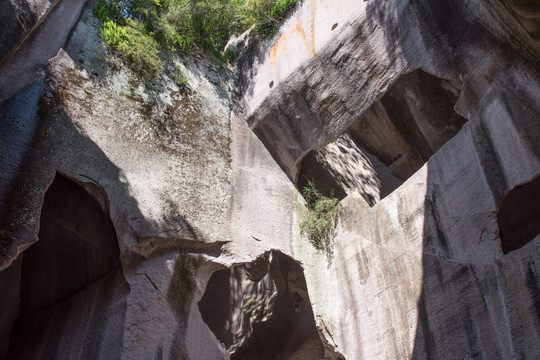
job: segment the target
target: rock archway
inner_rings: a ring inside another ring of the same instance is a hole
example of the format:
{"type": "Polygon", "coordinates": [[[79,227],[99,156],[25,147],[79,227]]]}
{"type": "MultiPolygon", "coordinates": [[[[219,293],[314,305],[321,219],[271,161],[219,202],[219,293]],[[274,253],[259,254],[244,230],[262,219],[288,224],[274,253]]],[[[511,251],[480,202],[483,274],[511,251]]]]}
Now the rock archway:
{"type": "Polygon", "coordinates": [[[302,188],[308,178],[316,179],[322,191],[328,194],[333,190],[335,196],[342,198],[357,190],[371,206],[392,192],[426,163],[431,156],[458,133],[467,120],[454,110],[461,88],[460,80],[442,79],[418,69],[399,78],[385,94],[353,122],[351,126],[335,141],[309,153],[303,159],[297,185],[302,188]]]}
{"type": "Polygon", "coordinates": [[[310,303],[302,268],[297,262],[282,253],[274,251],[266,254],[251,263],[217,271],[210,278],[204,295],[198,304],[203,319],[218,339],[228,350],[232,359],[317,359],[325,357],[325,350],[318,333],[310,303]]]}
{"type": "Polygon", "coordinates": [[[34,358],[52,359],[59,358],[80,358],[82,353],[87,358],[98,358],[100,354],[106,354],[111,358],[119,358],[122,350],[123,324],[126,304],[125,297],[129,290],[120,265],[118,244],[114,227],[103,204],[87,192],[83,187],[58,173],[45,195],[40,220],[39,240],[21,255],[13,265],[0,275],[1,285],[9,284],[19,291],[3,292],[0,296],[8,322],[2,324],[2,348],[9,358],[27,359],[34,358]]]}

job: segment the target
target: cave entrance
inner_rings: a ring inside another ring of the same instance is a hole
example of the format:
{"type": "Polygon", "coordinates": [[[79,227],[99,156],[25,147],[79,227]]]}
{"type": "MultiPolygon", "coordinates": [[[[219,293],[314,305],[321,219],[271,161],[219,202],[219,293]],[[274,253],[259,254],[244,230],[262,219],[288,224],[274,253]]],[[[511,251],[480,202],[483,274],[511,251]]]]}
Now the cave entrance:
{"type": "Polygon", "coordinates": [[[80,353],[89,358],[99,358],[100,347],[106,349],[108,355],[119,358],[122,347],[123,315],[125,311],[125,296],[129,289],[120,266],[118,245],[115,230],[105,208],[81,186],[58,173],[45,195],[40,220],[39,241],[24,252],[10,268],[0,274],[0,284],[9,284],[13,288],[0,294],[0,304],[4,305],[4,318],[8,313],[10,322],[2,324],[2,356],[12,359],[48,358],[79,358],[80,353]],[[116,322],[112,329],[109,322],[116,322]],[[6,336],[9,332],[9,342],[6,336]]]}
{"type": "Polygon", "coordinates": [[[335,196],[342,198],[357,190],[371,207],[398,187],[424,165],[432,155],[457,134],[467,120],[454,110],[461,88],[461,81],[442,79],[418,69],[399,78],[382,97],[367,110],[335,141],[307,154],[302,161],[297,185],[301,189],[306,183],[306,178],[314,179],[327,194],[333,188],[335,196]]]}
{"type": "Polygon", "coordinates": [[[320,359],[325,357],[325,350],[317,331],[302,269],[298,263],[291,258],[279,252],[266,253],[255,261],[245,265],[235,266],[230,269],[216,271],[209,280],[204,294],[199,303],[199,309],[203,319],[218,339],[227,349],[233,360],[248,359],[260,360],[281,359],[320,359]]]}
{"type": "Polygon", "coordinates": [[[540,233],[540,200],[540,177],[537,178],[527,183],[515,187],[504,197],[497,215],[497,220],[499,228],[499,234],[501,242],[501,246],[504,254],[522,247],[538,236],[540,233]]]}

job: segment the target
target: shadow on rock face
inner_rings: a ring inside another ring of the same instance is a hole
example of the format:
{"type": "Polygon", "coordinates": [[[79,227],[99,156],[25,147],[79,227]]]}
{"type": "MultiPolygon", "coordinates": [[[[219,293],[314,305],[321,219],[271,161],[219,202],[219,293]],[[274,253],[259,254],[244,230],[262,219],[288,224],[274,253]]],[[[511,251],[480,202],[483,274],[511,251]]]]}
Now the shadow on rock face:
{"type": "Polygon", "coordinates": [[[24,166],[24,158],[26,154],[31,148],[35,140],[36,132],[39,127],[37,114],[42,82],[38,81],[29,85],[12,98],[4,102],[0,103],[0,131],[1,135],[0,142],[0,166],[2,169],[2,174],[0,177],[0,214],[5,211],[4,207],[7,206],[6,191],[17,175],[18,171],[24,166]]]}
{"type": "Polygon", "coordinates": [[[30,7],[30,1],[21,1],[5,0],[0,3],[0,64],[3,59],[24,36],[38,20],[40,7],[45,8],[48,6],[49,0],[34,0],[32,10],[30,7]]]}
{"type": "Polygon", "coordinates": [[[45,194],[40,223],[39,241],[24,252],[22,268],[22,297],[21,312],[28,313],[48,307],[68,298],[120,266],[118,245],[115,230],[109,217],[94,198],[81,187],[58,173],[54,181],[45,194]]]}
{"type": "Polygon", "coordinates": [[[293,259],[279,252],[271,252],[251,263],[215,272],[209,280],[205,293],[199,303],[199,308],[203,319],[218,339],[227,347],[232,359],[319,359],[324,357],[324,348],[317,331],[302,269],[293,259]]]}
{"type": "Polygon", "coordinates": [[[500,0],[509,10],[512,15],[536,42],[540,44],[540,19],[538,15],[540,11],[540,3],[535,0],[500,0]]]}
{"type": "Polygon", "coordinates": [[[158,224],[149,223],[139,212],[136,199],[131,196],[124,174],[91,139],[85,136],[65,111],[62,95],[50,83],[47,78],[18,93],[3,105],[4,110],[0,115],[0,127],[15,130],[1,133],[2,146],[2,165],[7,169],[15,169],[0,181],[2,204],[0,211],[0,262],[7,268],[0,272],[0,306],[3,310],[0,325],[0,358],[7,354],[14,359],[41,358],[45,359],[78,358],[83,353],[90,358],[119,358],[123,348],[124,325],[129,287],[124,277],[119,257],[119,236],[126,235],[125,225],[117,218],[114,226],[109,214],[109,195],[113,194],[116,208],[121,204],[132,211],[141,227],[158,228],[158,224]],[[17,156],[11,157],[3,152],[7,149],[13,149],[17,156]],[[73,180],[56,173],[57,169],[78,180],[73,180]],[[29,108],[26,104],[38,104],[29,108]]]}
{"type": "MultiPolygon", "coordinates": [[[[531,53],[530,39],[520,38],[518,30],[511,27],[508,14],[494,1],[487,12],[483,7],[487,2],[480,1],[459,3],[446,1],[404,2],[402,8],[391,2],[373,2],[367,7],[368,19],[394,15],[393,25],[386,30],[387,54],[394,54],[399,43],[407,61],[443,78],[460,77],[461,93],[456,106],[468,119],[451,149],[443,147],[439,150],[447,163],[429,162],[427,168],[427,190],[424,207],[422,263],[422,290],[417,302],[418,319],[411,359],[436,359],[450,356],[462,358],[537,358],[540,353],[538,334],[539,275],[537,270],[538,250],[529,241],[538,234],[538,201],[524,201],[524,197],[539,198],[536,181],[527,182],[538,176],[538,157],[539,141],[530,134],[538,134],[537,70],[530,71],[538,61],[531,53]],[[413,45],[419,35],[424,50],[420,51],[413,45]],[[505,256],[495,245],[500,239],[505,256]],[[503,33],[497,30],[503,23],[505,27],[503,33]],[[407,32],[411,28],[418,29],[419,33],[407,32]],[[500,234],[495,233],[498,219],[500,234]],[[484,14],[474,13],[482,7],[484,14]],[[432,29],[438,30],[437,40],[432,29]]],[[[397,99],[381,99],[383,104],[406,102],[408,95],[404,90],[397,99]]],[[[428,115],[433,119],[447,113],[441,110],[428,115]]],[[[413,113],[407,124],[414,124],[420,114],[413,113]]],[[[418,155],[425,161],[427,153],[422,148],[418,155]]]]}
{"type": "MultiPolygon", "coordinates": [[[[182,326],[186,321],[186,308],[176,304],[174,296],[184,296],[184,290],[195,291],[196,283],[184,281],[183,272],[196,271],[191,267],[179,267],[174,270],[172,286],[166,302],[155,302],[153,296],[166,294],[166,285],[152,282],[145,272],[160,261],[155,259],[167,253],[219,253],[221,245],[205,244],[196,226],[192,226],[179,209],[177,199],[162,196],[161,217],[150,218],[142,214],[139,201],[122,167],[112,161],[111,149],[102,148],[96,143],[105,140],[93,131],[92,126],[100,130],[112,126],[104,115],[120,118],[118,106],[130,109],[129,115],[137,119],[141,114],[130,99],[112,99],[112,114],[93,110],[107,101],[97,99],[102,94],[102,88],[96,88],[62,50],[57,57],[51,60],[50,72],[43,80],[16,94],[0,107],[0,129],[11,130],[1,133],[2,166],[11,170],[8,178],[0,173],[0,269],[0,308],[7,309],[0,317],[0,359],[4,356],[8,347],[10,358],[72,359],[81,357],[114,359],[139,351],[143,345],[148,353],[155,352],[153,347],[164,349],[172,343],[179,344],[172,336],[184,337],[182,326]],[[179,326],[179,331],[173,335],[156,332],[154,339],[145,332],[125,330],[144,322],[156,326],[179,326]],[[165,320],[157,325],[154,314],[162,315],[165,320]],[[18,156],[12,157],[4,153],[6,147],[18,156]],[[127,294],[136,299],[127,306],[127,294]],[[124,268],[129,285],[124,278],[124,268]]],[[[120,156],[131,159],[136,157],[136,143],[120,156]]],[[[186,356],[186,349],[179,347],[169,351],[176,357],[186,356]]],[[[143,163],[137,169],[145,172],[145,176],[154,176],[143,163]]]]}
{"type": "Polygon", "coordinates": [[[521,248],[540,234],[540,200],[540,176],[530,182],[518,186],[513,189],[507,194],[502,202],[501,207],[497,215],[502,250],[505,254],[511,251],[521,248]]]}
{"type": "MultiPolygon", "coordinates": [[[[118,245],[115,230],[105,208],[80,186],[58,173],[46,193],[40,219],[39,241],[24,252],[18,268],[20,273],[10,275],[20,278],[20,307],[15,302],[12,309],[4,309],[20,313],[10,334],[9,358],[27,359],[34,358],[79,358],[81,353],[90,358],[97,358],[103,351],[113,358],[121,357],[123,327],[126,305],[126,295],[130,291],[120,266],[118,245]]],[[[3,297],[14,295],[4,293],[3,297]]]]}
{"type": "Polygon", "coordinates": [[[298,188],[304,188],[307,179],[314,179],[327,196],[333,191],[335,196],[341,199],[357,190],[371,207],[392,192],[424,165],[433,154],[457,134],[467,120],[454,110],[461,88],[460,80],[442,79],[419,69],[400,77],[384,95],[356,119],[348,129],[334,141],[317,150],[313,150],[303,158],[298,183],[298,188]]]}

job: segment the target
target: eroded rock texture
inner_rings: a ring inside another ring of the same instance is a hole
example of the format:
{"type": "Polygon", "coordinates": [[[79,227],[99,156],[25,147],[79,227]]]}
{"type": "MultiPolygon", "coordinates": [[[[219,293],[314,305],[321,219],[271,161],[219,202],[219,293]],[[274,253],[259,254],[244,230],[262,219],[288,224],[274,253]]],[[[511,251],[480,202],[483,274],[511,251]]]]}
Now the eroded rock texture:
{"type": "Polygon", "coordinates": [[[510,12],[516,20],[520,23],[531,37],[538,43],[540,40],[540,5],[538,1],[530,0],[501,0],[508,8],[510,12]]]}
{"type": "Polygon", "coordinates": [[[45,61],[45,75],[18,91],[25,79],[0,88],[15,95],[0,105],[1,141],[1,165],[9,171],[1,173],[0,254],[2,289],[12,288],[1,301],[14,310],[2,315],[1,350],[8,358],[103,359],[144,359],[167,358],[212,359],[226,358],[226,353],[203,322],[197,309],[200,287],[219,263],[222,268],[226,260],[214,260],[222,253],[221,248],[229,239],[226,223],[230,190],[230,141],[228,71],[216,72],[214,63],[197,56],[184,66],[177,57],[178,65],[185,68],[194,89],[183,91],[172,80],[165,78],[150,88],[145,87],[118,63],[105,63],[106,50],[100,39],[98,24],[90,7],[85,7],[80,18],[77,13],[85,2],[70,2],[57,11],[75,11],[61,21],[56,21],[61,13],[49,12],[34,39],[43,39],[62,27],[60,36],[52,42],[29,41],[24,51],[40,53],[34,59],[27,57],[24,66],[43,66],[42,59],[52,49],[55,55],[45,61]],[[93,198],[93,202],[78,195],[73,199],[69,194],[80,190],[93,198]],[[106,209],[105,215],[93,216],[88,207],[106,209]],[[38,271],[48,259],[57,265],[38,271]],[[63,220],[68,215],[77,217],[70,223],[63,220]],[[64,181],[73,182],[72,186],[59,186],[64,181]],[[57,192],[52,205],[47,198],[57,192]],[[114,227],[112,231],[98,221],[114,227]],[[60,42],[64,49],[53,48],[60,42]],[[42,281],[51,275],[55,280],[42,281]]]}
{"type": "Polygon", "coordinates": [[[315,359],[324,357],[324,350],[315,323],[302,269],[294,260],[278,252],[274,252],[263,256],[249,264],[215,272],[209,280],[205,293],[198,305],[202,316],[219,340],[227,347],[232,359],[315,359]]]}
{"type": "MultiPolygon", "coordinates": [[[[109,359],[314,359],[532,359],[540,357],[538,182],[540,171],[540,52],[536,35],[537,12],[531,2],[472,0],[465,1],[391,0],[307,0],[291,14],[273,39],[264,42],[245,35],[234,44],[239,56],[235,73],[203,55],[171,60],[187,74],[190,86],[184,89],[166,75],[151,84],[142,84],[103,44],[89,2],[58,0],[20,41],[1,43],[10,52],[0,67],[0,308],[0,358],[109,359]],[[316,250],[300,235],[298,214],[304,202],[298,190],[307,177],[315,178],[328,193],[333,190],[342,200],[332,250],[326,254],[316,250]]],[[[16,33],[23,22],[11,18],[12,8],[0,26],[16,33]]]]}
{"type": "Polygon", "coordinates": [[[0,64],[6,56],[23,38],[32,28],[43,15],[53,0],[5,0],[0,5],[0,64]]]}
{"type": "Polygon", "coordinates": [[[2,6],[9,8],[11,3],[15,9],[10,9],[5,13],[7,20],[1,24],[6,30],[5,51],[12,50],[8,53],[2,55],[0,62],[0,102],[10,98],[26,86],[42,77],[48,65],[48,60],[56,54],[59,48],[64,46],[71,32],[79,20],[82,12],[89,1],[85,0],[58,0],[54,1],[48,0],[5,0],[2,6]],[[17,23],[11,16],[13,11],[18,14],[17,23]],[[23,24],[27,24],[22,32],[17,28],[23,24]],[[10,29],[15,25],[15,29],[10,29]]]}
{"type": "Polygon", "coordinates": [[[455,112],[454,108],[461,90],[460,80],[448,80],[440,79],[421,70],[416,70],[400,77],[384,95],[367,110],[351,125],[350,130],[363,144],[389,167],[394,175],[400,179],[405,180],[418,170],[431,156],[447,142],[456,135],[467,120],[455,112]]]}
{"type": "Polygon", "coordinates": [[[467,120],[454,111],[454,104],[457,102],[461,86],[460,81],[439,79],[421,70],[416,70],[400,77],[384,95],[352,123],[348,131],[333,142],[318,150],[311,152],[303,159],[298,181],[301,188],[306,178],[317,179],[321,188],[335,189],[335,195],[341,198],[355,191],[359,191],[371,206],[394,190],[405,180],[413,174],[441,147],[455,135],[467,120]]]}
{"type": "MultiPolygon", "coordinates": [[[[534,358],[540,356],[538,309],[538,259],[539,239],[536,210],[535,180],[540,173],[539,127],[540,59],[535,39],[525,32],[503,3],[482,1],[452,2],[405,1],[333,2],[319,0],[308,2],[288,20],[279,35],[250,61],[241,62],[244,77],[238,82],[243,95],[239,104],[249,125],[290,180],[302,185],[302,176],[310,174],[346,198],[342,201],[334,248],[330,258],[307,247],[299,235],[293,233],[290,245],[295,257],[303,262],[314,313],[321,329],[348,359],[416,358],[534,358]],[[528,202],[518,189],[531,194],[528,202]]],[[[273,238],[270,233],[258,228],[257,239],[273,238]]]]}

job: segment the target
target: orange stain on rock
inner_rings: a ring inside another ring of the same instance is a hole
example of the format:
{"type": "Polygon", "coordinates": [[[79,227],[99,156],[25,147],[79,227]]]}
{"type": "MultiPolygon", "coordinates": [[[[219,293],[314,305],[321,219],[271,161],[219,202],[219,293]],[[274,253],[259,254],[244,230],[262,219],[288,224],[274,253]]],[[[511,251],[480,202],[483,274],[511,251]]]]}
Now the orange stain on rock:
{"type": "Polygon", "coordinates": [[[301,21],[298,19],[294,27],[287,33],[283,33],[279,39],[272,48],[270,55],[270,59],[274,67],[278,66],[277,65],[277,60],[278,56],[282,56],[286,54],[287,50],[287,41],[290,35],[298,33],[302,39],[304,45],[311,53],[315,58],[319,58],[316,52],[315,41],[315,22],[317,5],[317,1],[315,0],[313,2],[313,14],[312,12],[310,39],[308,40],[307,36],[301,21]]]}
{"type": "Polygon", "coordinates": [[[311,40],[309,42],[303,27],[300,21],[297,21],[297,22],[294,28],[293,32],[298,32],[302,39],[305,46],[312,54],[315,58],[318,58],[318,56],[315,50],[315,48],[314,29],[312,29],[312,33],[311,40]]]}
{"type": "Polygon", "coordinates": [[[271,54],[271,60],[273,65],[276,66],[277,64],[277,60],[278,54],[280,55],[284,55],[287,51],[287,40],[288,36],[287,34],[283,34],[275,44],[272,49],[271,54]]]}
{"type": "Polygon", "coordinates": [[[317,0],[313,0],[313,12],[311,18],[312,18],[311,29],[311,50],[315,58],[318,58],[316,51],[315,40],[315,24],[317,8],[317,0]]]}

